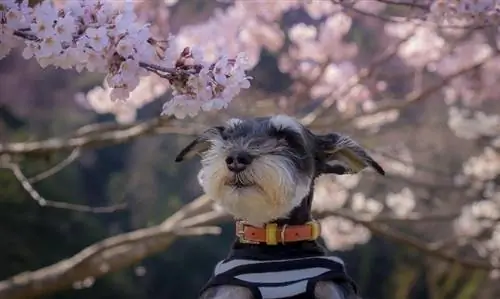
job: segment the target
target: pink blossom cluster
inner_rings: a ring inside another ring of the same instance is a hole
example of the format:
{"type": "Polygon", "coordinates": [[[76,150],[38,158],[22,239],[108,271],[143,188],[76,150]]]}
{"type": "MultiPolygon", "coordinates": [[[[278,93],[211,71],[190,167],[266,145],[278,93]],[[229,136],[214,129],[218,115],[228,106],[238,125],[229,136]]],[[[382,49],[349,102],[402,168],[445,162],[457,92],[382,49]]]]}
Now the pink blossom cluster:
{"type": "Polygon", "coordinates": [[[245,73],[248,68],[242,53],[232,60],[225,56],[217,57],[213,63],[206,62],[201,54],[186,47],[179,56],[177,47],[173,47],[173,37],[163,41],[153,37],[150,30],[150,25],[139,23],[135,14],[132,2],[93,0],[66,1],[63,7],[55,7],[51,1],[44,1],[30,8],[26,1],[5,0],[0,7],[0,58],[4,57],[22,40],[25,45],[22,56],[27,59],[34,58],[43,68],[50,65],[65,69],[87,70],[106,74],[105,83],[110,91],[109,95],[112,100],[127,100],[133,90],[137,88],[141,80],[152,72],[167,80],[174,93],[173,99],[165,104],[163,114],[173,115],[177,117],[194,116],[201,110],[223,109],[238,94],[241,88],[249,88],[249,78],[245,73]]]}
{"type": "Polygon", "coordinates": [[[433,19],[438,19],[450,21],[450,20],[454,21],[479,22],[496,22],[499,20],[500,12],[500,7],[497,0],[435,0],[430,7],[430,17],[433,19]]]}
{"type": "Polygon", "coordinates": [[[239,92],[241,88],[250,88],[249,78],[252,78],[245,75],[245,70],[249,67],[245,57],[240,54],[234,59],[230,59],[226,56],[222,56],[213,64],[207,64],[203,62],[201,53],[189,48],[185,48],[180,57],[175,64],[176,69],[186,70],[175,75],[172,86],[174,96],[172,100],[165,103],[163,107],[164,114],[173,114],[179,118],[183,118],[187,115],[194,116],[201,110],[205,111],[225,109],[229,103],[239,92]]]}

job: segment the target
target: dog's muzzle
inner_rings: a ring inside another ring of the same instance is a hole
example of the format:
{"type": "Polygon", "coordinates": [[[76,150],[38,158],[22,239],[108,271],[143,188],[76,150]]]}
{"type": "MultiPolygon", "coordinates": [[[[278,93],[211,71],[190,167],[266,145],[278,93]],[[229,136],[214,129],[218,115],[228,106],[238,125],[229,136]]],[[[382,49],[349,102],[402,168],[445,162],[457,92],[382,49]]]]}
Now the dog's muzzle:
{"type": "Polygon", "coordinates": [[[229,170],[234,173],[238,173],[243,171],[252,163],[253,157],[248,153],[244,151],[238,151],[230,153],[225,160],[228,170],[229,170]]]}
{"type": "Polygon", "coordinates": [[[236,235],[242,243],[259,244],[273,245],[290,243],[302,241],[313,241],[319,238],[321,231],[320,223],[314,220],[302,225],[284,225],[280,227],[275,223],[266,224],[263,228],[251,226],[242,221],[236,221],[236,235]]]}
{"type": "Polygon", "coordinates": [[[253,156],[248,153],[244,151],[234,151],[227,155],[225,161],[227,168],[230,172],[231,175],[226,179],[226,185],[238,188],[242,188],[254,186],[254,182],[250,181],[244,174],[244,172],[251,164],[253,160],[253,156]]]}

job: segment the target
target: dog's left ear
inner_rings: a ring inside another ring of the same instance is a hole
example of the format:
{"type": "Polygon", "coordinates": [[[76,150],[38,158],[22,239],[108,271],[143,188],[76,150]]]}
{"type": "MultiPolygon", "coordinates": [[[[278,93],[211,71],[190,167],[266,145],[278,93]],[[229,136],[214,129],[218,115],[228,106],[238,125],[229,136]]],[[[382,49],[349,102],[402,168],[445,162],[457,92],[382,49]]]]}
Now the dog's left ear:
{"type": "Polygon", "coordinates": [[[385,175],[385,171],[362,147],[349,137],[341,134],[333,133],[332,134],[322,135],[316,135],[317,156],[316,158],[319,163],[319,167],[318,171],[321,173],[330,173],[342,175],[345,174],[353,174],[358,173],[368,167],[372,168],[382,175],[385,175]]]}
{"type": "Polygon", "coordinates": [[[210,140],[220,137],[225,128],[222,126],[216,126],[207,130],[200,135],[193,141],[186,146],[175,158],[175,162],[180,162],[191,158],[204,152],[209,149],[210,145],[210,140]]]}

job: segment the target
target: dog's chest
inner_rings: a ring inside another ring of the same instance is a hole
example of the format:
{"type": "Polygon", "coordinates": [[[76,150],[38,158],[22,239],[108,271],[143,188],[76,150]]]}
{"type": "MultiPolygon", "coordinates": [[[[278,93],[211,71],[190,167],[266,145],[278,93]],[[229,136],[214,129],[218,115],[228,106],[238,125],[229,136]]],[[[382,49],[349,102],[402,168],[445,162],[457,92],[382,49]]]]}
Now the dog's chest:
{"type": "Polygon", "coordinates": [[[337,257],[325,256],[312,256],[308,257],[289,259],[270,259],[262,260],[231,257],[219,262],[215,268],[213,276],[204,289],[214,286],[221,285],[229,285],[246,287],[251,290],[255,299],[290,298],[314,298],[314,289],[315,283],[322,280],[335,281],[342,283],[351,282],[345,271],[344,265],[341,259],[337,257]]]}

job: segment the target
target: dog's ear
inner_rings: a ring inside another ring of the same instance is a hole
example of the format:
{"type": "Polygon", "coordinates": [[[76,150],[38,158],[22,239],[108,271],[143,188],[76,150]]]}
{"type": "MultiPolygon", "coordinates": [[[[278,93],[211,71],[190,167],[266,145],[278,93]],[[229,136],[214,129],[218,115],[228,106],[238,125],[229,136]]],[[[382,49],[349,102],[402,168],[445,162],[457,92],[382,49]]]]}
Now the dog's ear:
{"type": "Polygon", "coordinates": [[[362,147],[349,137],[341,134],[333,133],[332,134],[322,135],[315,135],[317,150],[318,171],[321,173],[330,173],[342,175],[345,174],[353,174],[358,173],[368,167],[372,168],[380,174],[385,176],[385,171],[362,147]]]}
{"type": "Polygon", "coordinates": [[[221,136],[225,128],[222,126],[215,126],[205,131],[183,149],[180,152],[175,158],[175,162],[180,162],[191,158],[204,152],[209,149],[210,145],[210,140],[221,136]]]}

